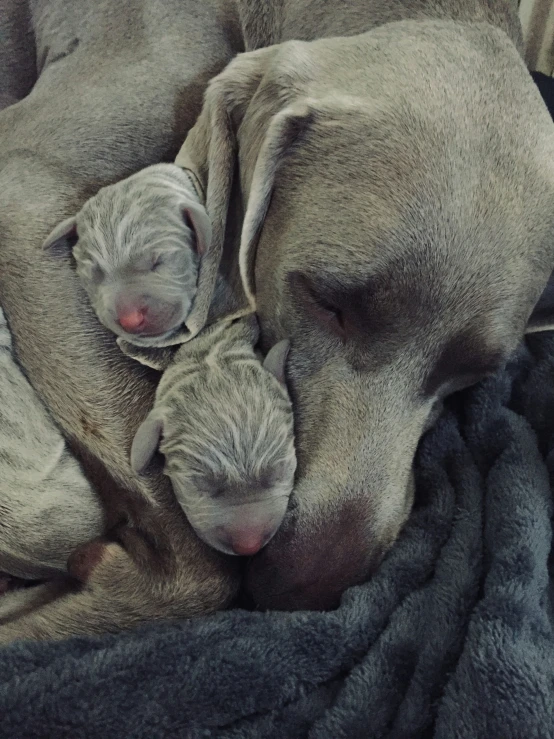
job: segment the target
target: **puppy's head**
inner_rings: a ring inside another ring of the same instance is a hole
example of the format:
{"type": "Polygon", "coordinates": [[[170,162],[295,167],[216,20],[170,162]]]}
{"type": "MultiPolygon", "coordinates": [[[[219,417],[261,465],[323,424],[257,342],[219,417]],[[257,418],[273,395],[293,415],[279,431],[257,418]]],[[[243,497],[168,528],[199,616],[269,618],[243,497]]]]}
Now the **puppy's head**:
{"type": "Polygon", "coordinates": [[[138,430],[133,443],[131,455],[132,466],[138,473],[145,469],[159,444],[165,459],[165,472],[170,478],[178,500],[197,534],[209,545],[227,554],[252,555],[265,546],[277,531],[285,514],[293,486],[296,463],[293,439],[292,409],[284,384],[284,368],[289,344],[283,340],[269,352],[262,367],[254,357],[203,377],[197,375],[193,383],[180,383],[177,375],[170,370],[162,378],[159,391],[163,397],[165,382],[172,385],[172,391],[163,404],[157,405],[138,430]]]}
{"type": "Polygon", "coordinates": [[[195,296],[199,262],[210,238],[209,220],[198,200],[188,177],[181,169],[173,165],[154,165],[120,182],[102,189],[86,203],[76,217],[67,219],[54,230],[45,243],[45,248],[51,248],[62,240],[73,240],[77,272],[101,322],[116,334],[130,340],[139,336],[152,342],[167,338],[186,320],[195,296]]]}

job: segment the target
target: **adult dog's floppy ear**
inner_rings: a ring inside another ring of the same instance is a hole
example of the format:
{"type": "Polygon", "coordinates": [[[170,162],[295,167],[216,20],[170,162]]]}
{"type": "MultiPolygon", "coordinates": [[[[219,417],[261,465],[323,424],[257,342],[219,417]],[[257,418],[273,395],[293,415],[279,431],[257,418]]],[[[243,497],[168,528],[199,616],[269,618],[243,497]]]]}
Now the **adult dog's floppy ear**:
{"type": "Polygon", "coordinates": [[[255,165],[249,189],[240,243],[239,258],[240,275],[244,291],[252,309],[256,310],[254,275],[256,248],[259,237],[270,202],[276,176],[280,163],[287,151],[315,117],[315,110],[307,100],[301,100],[284,108],[272,117],[267,128],[267,132],[260,149],[255,165]]]}
{"type": "Polygon", "coordinates": [[[152,369],[159,372],[164,372],[171,363],[177,350],[175,346],[161,347],[144,347],[138,346],[127,341],[119,336],[116,341],[123,354],[152,369]]]}
{"type": "Polygon", "coordinates": [[[551,330],[554,330],[554,273],[552,273],[546,286],[542,294],[534,308],[528,321],[526,333],[534,333],[551,330]]]}
{"type": "Polygon", "coordinates": [[[254,289],[252,275],[256,241],[268,208],[276,172],[284,153],[313,115],[313,108],[302,96],[314,68],[310,43],[292,41],[239,55],[208,86],[202,111],[196,124],[191,130],[175,161],[177,165],[192,172],[206,196],[206,208],[212,223],[212,244],[200,266],[197,294],[186,326],[193,336],[197,334],[205,324],[222,255],[229,204],[236,164],[239,164],[241,190],[245,208],[239,258],[241,277],[245,294],[251,309],[255,310],[254,289]]]}
{"type": "Polygon", "coordinates": [[[238,56],[223,72],[211,81],[206,92],[202,111],[195,125],[190,131],[175,161],[177,165],[191,172],[206,195],[206,209],[211,222],[211,244],[201,262],[196,295],[191,313],[186,322],[191,338],[197,334],[205,325],[215,286],[217,274],[222,257],[227,217],[236,161],[237,147],[236,133],[246,109],[262,78],[267,60],[272,53],[270,48],[238,56]]]}

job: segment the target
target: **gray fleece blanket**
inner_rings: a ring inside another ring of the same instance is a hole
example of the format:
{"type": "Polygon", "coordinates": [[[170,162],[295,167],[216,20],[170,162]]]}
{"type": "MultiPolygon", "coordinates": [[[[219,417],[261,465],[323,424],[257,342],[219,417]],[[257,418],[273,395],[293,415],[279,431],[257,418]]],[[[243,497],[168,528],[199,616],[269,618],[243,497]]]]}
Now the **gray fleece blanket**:
{"type": "MultiPolygon", "coordinates": [[[[418,739],[546,739],[554,736],[554,594],[552,538],[552,486],[554,471],[554,333],[530,338],[504,372],[451,401],[438,425],[423,440],[417,457],[417,502],[407,527],[370,583],[347,590],[337,611],[326,613],[261,613],[236,610],[193,621],[152,625],[131,633],[101,638],[75,638],[60,644],[17,644],[0,651],[0,739],[104,739],[178,737],[356,739],[418,739]]],[[[544,79],[542,93],[554,108],[553,83],[544,79]]]]}
{"type": "Polygon", "coordinates": [[[422,442],[417,462],[418,503],[402,535],[371,582],[346,591],[339,609],[328,613],[262,613],[237,610],[186,622],[151,625],[133,633],[101,638],[75,638],[60,644],[16,644],[0,652],[0,738],[91,738],[224,737],[229,739],[309,737],[327,739],[364,737],[462,739],[528,739],[554,737],[554,588],[548,578],[553,565],[551,477],[554,471],[554,334],[530,339],[504,373],[453,400],[439,424],[422,442]]]}

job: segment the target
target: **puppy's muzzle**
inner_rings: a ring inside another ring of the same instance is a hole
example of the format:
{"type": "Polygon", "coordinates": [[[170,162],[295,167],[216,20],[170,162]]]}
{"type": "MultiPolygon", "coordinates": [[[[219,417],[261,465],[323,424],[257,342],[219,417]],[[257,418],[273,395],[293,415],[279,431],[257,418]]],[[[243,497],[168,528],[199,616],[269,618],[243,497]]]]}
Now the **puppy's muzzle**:
{"type": "Polygon", "coordinates": [[[152,298],[148,296],[140,296],[142,297],[130,300],[119,298],[115,304],[115,321],[119,329],[128,334],[133,335],[156,336],[164,334],[176,327],[181,319],[180,305],[152,298]]]}

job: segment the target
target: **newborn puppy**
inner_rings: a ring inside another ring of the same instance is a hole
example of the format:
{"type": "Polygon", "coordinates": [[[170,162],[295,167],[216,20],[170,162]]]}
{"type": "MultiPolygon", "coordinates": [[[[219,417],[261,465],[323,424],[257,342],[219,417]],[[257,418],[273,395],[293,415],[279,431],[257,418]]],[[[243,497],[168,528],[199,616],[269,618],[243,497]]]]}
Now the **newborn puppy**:
{"type": "Polygon", "coordinates": [[[258,328],[256,318],[252,315],[226,325],[217,324],[180,348],[158,385],[154,407],[136,433],[131,452],[131,463],[136,472],[144,471],[159,445],[165,460],[164,472],[170,479],[179,502],[196,532],[206,543],[227,554],[252,555],[262,548],[275,534],[285,514],[293,485],[296,463],[293,439],[293,414],[285,383],[284,370],[289,342],[279,342],[268,354],[262,365],[253,348],[258,338],[258,328]]]}
{"type": "Polygon", "coordinates": [[[210,240],[211,232],[209,219],[200,201],[192,181],[185,171],[172,164],[159,164],[144,169],[124,180],[102,189],[85,203],[77,215],[60,223],[44,242],[44,248],[51,249],[61,242],[73,242],[78,274],[100,321],[114,333],[131,341],[135,336],[167,338],[187,319],[196,291],[199,261],[210,240]]]}
{"type": "Polygon", "coordinates": [[[10,580],[2,572],[26,579],[43,579],[67,572],[66,565],[69,555],[77,546],[103,533],[103,514],[100,502],[40,400],[12,356],[12,342],[4,314],[0,308],[0,591],[8,587],[10,580]]]}

